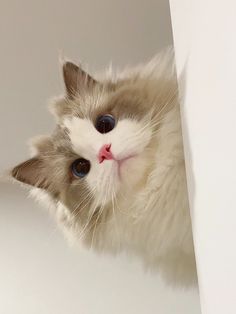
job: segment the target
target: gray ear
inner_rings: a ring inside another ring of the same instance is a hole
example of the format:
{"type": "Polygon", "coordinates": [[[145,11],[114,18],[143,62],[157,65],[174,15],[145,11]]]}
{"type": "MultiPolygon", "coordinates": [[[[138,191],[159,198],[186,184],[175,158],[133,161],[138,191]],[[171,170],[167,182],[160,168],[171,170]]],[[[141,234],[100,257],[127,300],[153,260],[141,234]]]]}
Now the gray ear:
{"type": "Polygon", "coordinates": [[[48,189],[48,183],[46,179],[46,176],[44,176],[45,172],[43,161],[37,157],[34,157],[20,164],[14,168],[11,172],[12,177],[21,182],[26,184],[44,189],[48,189]]]}
{"type": "Polygon", "coordinates": [[[74,96],[82,90],[93,87],[97,82],[97,81],[79,67],[73,63],[71,62],[65,62],[63,65],[63,75],[67,96],[70,98],[74,98],[74,96]]]}

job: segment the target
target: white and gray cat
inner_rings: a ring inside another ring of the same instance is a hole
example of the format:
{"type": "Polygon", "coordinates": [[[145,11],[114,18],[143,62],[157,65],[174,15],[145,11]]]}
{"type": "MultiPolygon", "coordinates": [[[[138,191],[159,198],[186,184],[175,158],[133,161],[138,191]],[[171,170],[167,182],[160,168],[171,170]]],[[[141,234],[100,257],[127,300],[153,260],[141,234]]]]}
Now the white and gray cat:
{"type": "Polygon", "coordinates": [[[115,253],[125,251],[141,257],[147,267],[151,269],[158,269],[165,278],[173,283],[189,284],[196,281],[195,261],[187,191],[177,87],[172,52],[163,52],[147,64],[115,74],[110,71],[94,79],[79,67],[70,62],[63,63],[63,72],[65,87],[65,95],[56,100],[50,107],[56,118],[57,124],[54,132],[48,136],[41,136],[33,141],[34,153],[33,157],[17,166],[10,173],[15,179],[33,187],[33,192],[36,197],[43,200],[50,206],[67,235],[98,251],[115,253]]]}

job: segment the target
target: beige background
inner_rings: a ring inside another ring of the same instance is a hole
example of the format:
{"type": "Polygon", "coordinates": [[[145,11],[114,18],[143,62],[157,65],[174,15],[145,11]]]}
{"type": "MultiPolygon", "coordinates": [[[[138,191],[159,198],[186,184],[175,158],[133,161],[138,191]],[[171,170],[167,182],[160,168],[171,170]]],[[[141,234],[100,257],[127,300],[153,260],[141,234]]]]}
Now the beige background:
{"type": "MultiPolygon", "coordinates": [[[[46,110],[46,100],[50,97],[62,92],[58,55],[62,51],[66,56],[89,65],[91,72],[101,69],[112,60],[115,66],[120,67],[127,63],[132,64],[147,60],[163,47],[172,42],[168,0],[139,1],[135,0],[65,1],[5,1],[0,3],[0,128],[0,144],[1,150],[0,171],[27,157],[28,153],[26,142],[31,136],[48,132],[53,128],[54,123],[52,118],[46,110]]],[[[27,193],[16,185],[0,184],[0,245],[1,249],[0,268],[0,314],[119,314],[123,313],[148,314],[156,313],[167,314],[200,314],[197,291],[175,291],[165,287],[156,274],[146,274],[137,261],[129,261],[124,257],[113,258],[94,256],[91,252],[77,251],[68,247],[66,242],[47,213],[26,197],[27,193]]]]}

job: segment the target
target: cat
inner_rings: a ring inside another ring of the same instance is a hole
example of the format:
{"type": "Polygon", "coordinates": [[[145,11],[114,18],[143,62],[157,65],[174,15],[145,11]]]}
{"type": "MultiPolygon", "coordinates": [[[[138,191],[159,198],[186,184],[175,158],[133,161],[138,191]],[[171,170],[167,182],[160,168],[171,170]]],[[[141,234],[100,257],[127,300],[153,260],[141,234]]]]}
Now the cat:
{"type": "Polygon", "coordinates": [[[196,268],[187,190],[177,83],[175,72],[173,50],[160,53],[149,62],[120,72],[108,71],[94,78],[77,65],[69,61],[63,63],[62,68],[65,90],[64,95],[54,100],[49,106],[56,119],[55,131],[49,136],[40,136],[33,140],[32,146],[34,150],[32,158],[11,169],[11,176],[17,180],[32,187],[32,193],[40,200],[46,200],[67,236],[99,252],[117,253],[121,251],[140,257],[147,268],[159,271],[163,278],[172,284],[188,285],[196,282],[196,268]]]}

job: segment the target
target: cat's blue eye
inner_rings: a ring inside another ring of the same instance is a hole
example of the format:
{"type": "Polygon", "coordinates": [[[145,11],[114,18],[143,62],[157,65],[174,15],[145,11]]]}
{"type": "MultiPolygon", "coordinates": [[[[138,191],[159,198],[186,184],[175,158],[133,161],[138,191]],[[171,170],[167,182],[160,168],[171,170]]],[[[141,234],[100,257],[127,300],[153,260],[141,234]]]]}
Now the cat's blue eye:
{"type": "Polygon", "coordinates": [[[81,158],[74,161],[71,166],[71,171],[74,177],[77,178],[82,178],[86,176],[89,173],[90,169],[90,162],[88,160],[81,158]]]}
{"type": "Polygon", "coordinates": [[[115,125],[115,121],[114,116],[106,114],[108,115],[103,115],[98,118],[96,122],[95,126],[98,132],[103,133],[107,133],[114,129],[115,125]]]}

